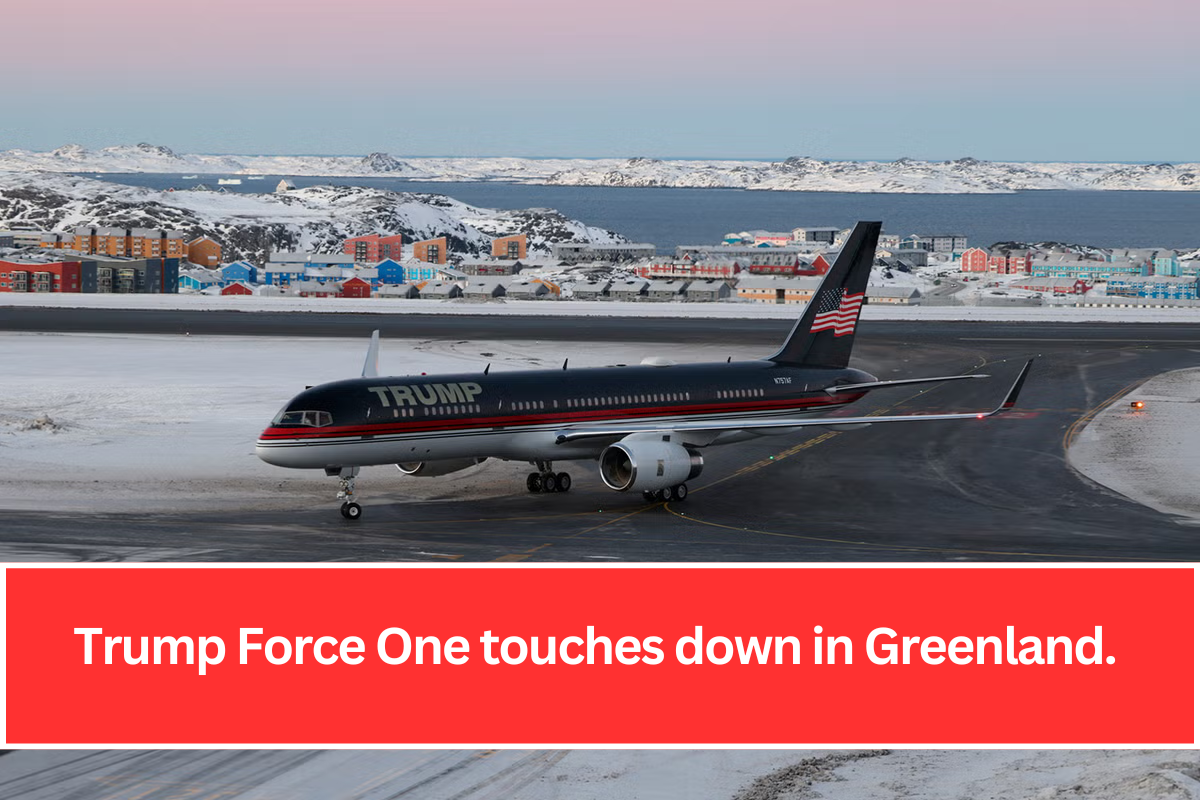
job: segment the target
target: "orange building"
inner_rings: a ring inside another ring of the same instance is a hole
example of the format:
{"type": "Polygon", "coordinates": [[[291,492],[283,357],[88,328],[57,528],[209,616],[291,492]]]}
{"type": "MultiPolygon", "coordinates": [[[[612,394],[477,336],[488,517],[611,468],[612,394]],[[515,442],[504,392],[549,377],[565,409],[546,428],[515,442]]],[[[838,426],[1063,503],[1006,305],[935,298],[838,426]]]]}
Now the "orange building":
{"type": "Polygon", "coordinates": [[[527,234],[519,234],[493,239],[492,244],[492,257],[501,259],[514,260],[526,259],[527,255],[527,234]]]}
{"type": "Polygon", "coordinates": [[[988,252],[980,248],[970,248],[962,253],[960,271],[965,272],[988,272],[989,256],[988,252]]]}
{"type": "Polygon", "coordinates": [[[71,248],[81,253],[138,258],[187,258],[188,248],[182,232],[157,229],[98,227],[81,227],[75,229],[73,235],[64,235],[64,242],[72,242],[71,248]]]}
{"type": "Polygon", "coordinates": [[[443,265],[447,263],[447,240],[445,236],[434,239],[421,241],[413,243],[413,257],[421,261],[443,265]]]}
{"type": "Polygon", "coordinates": [[[194,264],[210,268],[218,266],[221,262],[221,247],[217,242],[203,235],[187,243],[187,260],[194,264]]]}
{"type": "Polygon", "coordinates": [[[367,235],[346,239],[343,244],[343,253],[354,257],[356,263],[372,264],[390,258],[398,262],[403,259],[403,235],[399,234],[393,236],[367,235]]]}
{"type": "Polygon", "coordinates": [[[130,230],[127,238],[128,256],[136,258],[185,258],[187,254],[187,246],[182,232],[135,228],[130,230]]]}

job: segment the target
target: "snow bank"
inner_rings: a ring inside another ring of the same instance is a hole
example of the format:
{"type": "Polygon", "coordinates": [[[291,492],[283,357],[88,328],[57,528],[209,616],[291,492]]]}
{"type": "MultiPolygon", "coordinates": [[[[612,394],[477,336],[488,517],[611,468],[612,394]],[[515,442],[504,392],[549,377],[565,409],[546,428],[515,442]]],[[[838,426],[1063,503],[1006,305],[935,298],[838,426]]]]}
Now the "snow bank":
{"type": "Polygon", "coordinates": [[[1087,477],[1135,501],[1167,513],[1200,520],[1200,495],[1196,488],[1200,483],[1200,426],[1196,425],[1200,399],[1200,369],[1184,369],[1153,378],[1114,402],[1101,412],[1079,433],[1068,451],[1069,463],[1087,477]],[[1133,410],[1129,403],[1135,400],[1145,401],[1144,410],[1133,410]]]}

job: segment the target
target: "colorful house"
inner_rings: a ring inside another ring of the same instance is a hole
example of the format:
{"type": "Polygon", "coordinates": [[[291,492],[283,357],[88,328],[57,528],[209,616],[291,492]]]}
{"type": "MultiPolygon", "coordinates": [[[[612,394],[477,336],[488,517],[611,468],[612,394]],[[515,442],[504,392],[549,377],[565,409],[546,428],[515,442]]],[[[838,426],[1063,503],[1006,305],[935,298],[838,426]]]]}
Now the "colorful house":
{"type": "Polygon", "coordinates": [[[343,243],[343,253],[352,256],[355,263],[366,264],[374,264],[383,259],[391,259],[400,260],[403,256],[403,235],[384,236],[375,234],[345,239],[343,243]]]}
{"type": "Polygon", "coordinates": [[[980,273],[988,271],[989,259],[989,253],[981,248],[975,247],[966,250],[962,254],[960,262],[960,271],[965,272],[973,272],[980,273]]]}
{"type": "Polygon", "coordinates": [[[527,237],[524,233],[493,239],[491,253],[493,258],[511,260],[519,260],[527,258],[527,237]]]}
{"type": "Polygon", "coordinates": [[[372,285],[367,281],[360,277],[354,277],[341,281],[338,285],[339,287],[338,296],[345,298],[370,298],[372,291],[372,285]]]}
{"type": "Polygon", "coordinates": [[[258,272],[257,267],[247,261],[241,260],[224,265],[219,269],[222,287],[238,281],[249,284],[257,284],[258,272]]]}
{"type": "Polygon", "coordinates": [[[196,291],[202,291],[211,287],[225,285],[222,281],[220,272],[204,269],[195,269],[180,273],[179,284],[180,289],[196,291]]]}
{"type": "Polygon", "coordinates": [[[375,264],[375,269],[378,276],[378,283],[381,285],[396,285],[406,283],[406,273],[405,266],[397,260],[390,258],[382,260],[375,264]]]}
{"type": "Polygon", "coordinates": [[[420,261],[437,264],[445,264],[447,260],[447,238],[443,236],[435,239],[419,241],[413,244],[413,257],[420,261]]]}
{"type": "Polygon", "coordinates": [[[234,282],[222,287],[220,291],[220,296],[250,296],[255,294],[254,289],[245,283],[240,282],[234,282]]]}

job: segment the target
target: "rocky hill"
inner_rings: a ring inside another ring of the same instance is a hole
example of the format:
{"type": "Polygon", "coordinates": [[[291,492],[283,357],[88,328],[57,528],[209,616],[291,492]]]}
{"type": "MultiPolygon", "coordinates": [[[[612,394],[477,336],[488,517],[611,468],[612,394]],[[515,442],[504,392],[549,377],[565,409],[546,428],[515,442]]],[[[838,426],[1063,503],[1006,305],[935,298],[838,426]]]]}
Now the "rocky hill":
{"type": "Polygon", "coordinates": [[[1200,164],[1038,163],[991,162],[968,157],[944,161],[926,161],[904,158],[893,161],[835,161],[796,156],[779,161],[624,159],[441,158],[396,158],[382,151],[363,156],[259,156],[180,155],[163,146],[144,144],[89,150],[79,145],[66,145],[50,152],[0,151],[0,170],[90,173],[137,172],[155,173],[254,174],[293,176],[393,177],[427,181],[490,181],[583,186],[737,188],[757,190],[911,193],[1003,193],[1027,190],[1125,190],[1200,191],[1200,164]]]}
{"type": "Polygon", "coordinates": [[[224,260],[263,259],[269,251],[340,252],[343,238],[372,233],[401,233],[415,240],[447,236],[449,253],[470,256],[489,252],[490,239],[499,236],[526,232],[531,253],[547,253],[551,243],[566,241],[618,242],[625,240],[616,233],[587,225],[549,209],[499,211],[471,206],[444,195],[404,193],[369,188],[320,186],[278,194],[239,194],[207,191],[159,191],[113,184],[88,178],[48,173],[0,173],[0,229],[14,225],[32,225],[47,231],[65,231],[81,225],[166,228],[184,231],[189,236],[208,235],[222,244],[224,260]]]}

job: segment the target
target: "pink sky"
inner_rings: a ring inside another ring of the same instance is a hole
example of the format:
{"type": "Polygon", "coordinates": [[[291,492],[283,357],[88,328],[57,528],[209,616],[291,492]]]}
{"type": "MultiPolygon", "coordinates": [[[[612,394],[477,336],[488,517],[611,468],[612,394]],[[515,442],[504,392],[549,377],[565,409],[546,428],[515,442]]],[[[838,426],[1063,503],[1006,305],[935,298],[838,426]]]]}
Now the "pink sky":
{"type": "Polygon", "coordinates": [[[8,1],[7,29],[23,32],[0,47],[0,68],[20,78],[8,92],[16,123],[0,134],[0,146],[50,147],[72,140],[97,145],[144,139],[213,152],[353,152],[385,146],[407,154],[756,155],[987,157],[1166,159],[1193,158],[1200,64],[1177,31],[1200,28],[1200,2],[1177,0],[864,0],[838,3],[809,0],[744,0],[719,4],[657,0],[611,0],[589,3],[541,0],[407,0],[208,0],[187,4],[145,0],[8,1]],[[1168,109],[1177,117],[1175,128],[1145,124],[1168,109]],[[48,96],[72,98],[69,104],[46,102],[48,96]]]}
{"type": "Polygon", "coordinates": [[[1186,67],[1184,47],[1165,47],[1170,30],[1197,25],[1200,4],[1161,0],[1011,0],[1007,2],[868,0],[847,3],[759,0],[720,4],[627,0],[588,3],[535,0],[382,3],[378,0],[208,0],[190,5],[147,0],[71,0],[55,4],[18,0],[6,7],[18,30],[40,31],[5,43],[0,62],[12,66],[38,62],[35,82],[87,75],[101,81],[110,71],[152,82],[268,81],[282,92],[300,90],[309,82],[364,82],[374,87],[404,83],[407,91],[421,93],[416,77],[437,88],[512,80],[541,85],[595,84],[669,88],[673,82],[724,87],[759,83],[782,88],[814,80],[865,79],[888,85],[917,81],[969,83],[979,79],[1023,82],[1052,68],[1097,81],[1160,70],[1165,64],[1186,67]]]}

